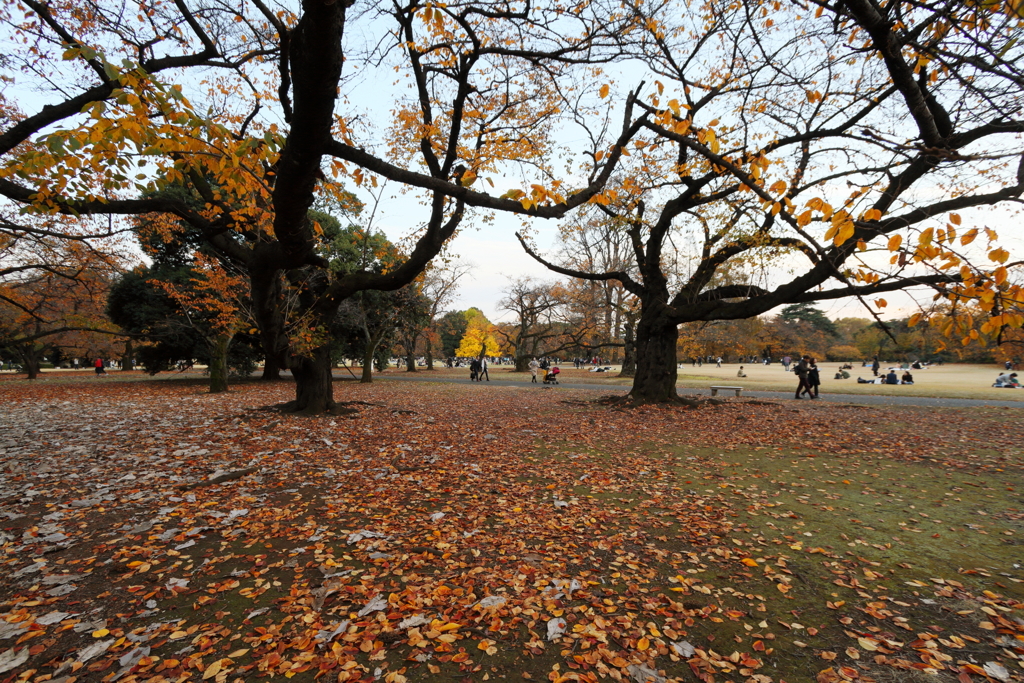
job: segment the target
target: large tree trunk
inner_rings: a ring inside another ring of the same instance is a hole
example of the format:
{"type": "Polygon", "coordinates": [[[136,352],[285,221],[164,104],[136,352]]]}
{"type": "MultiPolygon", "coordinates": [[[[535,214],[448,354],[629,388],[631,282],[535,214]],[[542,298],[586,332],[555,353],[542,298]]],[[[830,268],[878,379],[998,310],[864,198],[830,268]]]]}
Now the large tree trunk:
{"type": "Polygon", "coordinates": [[[514,372],[526,372],[530,369],[528,368],[530,362],[535,356],[523,356],[515,355],[515,367],[514,372]]]}
{"type": "Polygon", "coordinates": [[[312,357],[297,357],[293,359],[291,370],[296,382],[296,400],[284,406],[286,411],[313,415],[333,412],[336,406],[333,396],[333,380],[331,370],[330,347],[326,345],[312,350],[312,357]]]}
{"type": "Polygon", "coordinates": [[[265,359],[263,373],[260,378],[265,381],[273,381],[282,379],[280,374],[282,369],[276,357],[265,355],[265,359]]]}
{"type": "Polygon", "coordinates": [[[637,327],[636,342],[636,369],[633,386],[629,396],[636,403],[652,403],[673,402],[679,400],[675,385],[677,380],[676,347],[678,339],[678,326],[658,314],[650,314],[644,309],[637,327]]]}
{"type": "Polygon", "coordinates": [[[285,332],[285,321],[281,303],[282,291],[281,273],[268,269],[253,273],[251,279],[251,292],[254,307],[253,311],[258,326],[265,359],[262,379],[266,381],[279,380],[281,371],[284,367],[283,359],[287,352],[288,342],[285,332]]]}
{"type": "Polygon", "coordinates": [[[228,352],[233,335],[225,333],[216,336],[212,345],[210,367],[209,365],[210,378],[209,393],[222,393],[228,391],[228,352]]]}
{"type": "Polygon", "coordinates": [[[133,369],[134,362],[133,361],[133,341],[129,338],[125,343],[124,351],[122,356],[121,371],[128,371],[133,369]]]}
{"type": "Polygon", "coordinates": [[[624,324],[623,332],[624,344],[624,350],[621,370],[618,377],[635,377],[637,368],[636,355],[635,322],[631,319],[627,318],[624,324]]]}
{"type": "Polygon", "coordinates": [[[363,354],[361,383],[372,383],[373,379],[372,375],[373,369],[373,357],[376,346],[367,343],[363,354]]]}
{"type": "Polygon", "coordinates": [[[433,364],[434,360],[432,353],[432,342],[428,332],[428,335],[425,341],[425,354],[426,368],[429,372],[434,370],[433,364]]]}
{"type": "Polygon", "coordinates": [[[39,354],[34,345],[26,345],[18,350],[18,355],[21,357],[22,363],[27,374],[27,379],[32,380],[36,379],[41,372],[39,354]]]}

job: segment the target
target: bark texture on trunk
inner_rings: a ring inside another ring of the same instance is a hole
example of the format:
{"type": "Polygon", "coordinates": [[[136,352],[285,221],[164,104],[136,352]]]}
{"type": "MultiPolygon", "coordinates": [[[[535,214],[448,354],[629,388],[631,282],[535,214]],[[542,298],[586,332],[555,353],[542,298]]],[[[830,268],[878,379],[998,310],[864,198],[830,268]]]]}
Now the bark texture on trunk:
{"type": "Polygon", "coordinates": [[[678,327],[663,317],[655,315],[642,316],[637,327],[636,342],[636,371],[630,397],[634,402],[647,403],[675,402],[679,400],[675,385],[677,379],[676,346],[678,338],[678,327]]]}
{"type": "Polygon", "coordinates": [[[121,367],[121,371],[128,371],[132,369],[133,365],[133,343],[131,339],[128,339],[125,343],[124,351],[122,356],[121,367]]]}
{"type": "Polygon", "coordinates": [[[624,350],[621,370],[619,376],[622,377],[635,377],[636,373],[636,350],[635,323],[631,320],[627,320],[624,325],[624,350]]]}
{"type": "Polygon", "coordinates": [[[285,332],[284,313],[281,306],[282,288],[282,281],[279,273],[269,269],[264,269],[251,277],[251,293],[254,306],[254,315],[257,321],[264,354],[264,367],[261,379],[267,381],[279,380],[284,366],[283,359],[287,351],[288,342],[285,332]]]}
{"type": "Polygon", "coordinates": [[[373,366],[373,355],[375,350],[375,346],[370,346],[369,342],[364,350],[362,365],[362,374],[360,379],[360,383],[373,383],[373,378],[372,374],[373,366]]]}
{"type": "Polygon", "coordinates": [[[21,357],[24,368],[27,374],[27,379],[33,380],[37,378],[41,372],[39,355],[34,347],[30,348],[23,348],[17,354],[21,357]]]}
{"type": "Polygon", "coordinates": [[[335,412],[336,406],[333,396],[333,380],[331,372],[330,346],[323,346],[313,350],[311,357],[297,357],[293,359],[291,370],[296,380],[296,400],[284,406],[286,411],[312,415],[335,412]]]}
{"type": "Polygon", "coordinates": [[[220,334],[215,337],[212,347],[211,361],[209,366],[210,378],[209,393],[222,393],[228,391],[228,353],[233,334],[220,334]]]}

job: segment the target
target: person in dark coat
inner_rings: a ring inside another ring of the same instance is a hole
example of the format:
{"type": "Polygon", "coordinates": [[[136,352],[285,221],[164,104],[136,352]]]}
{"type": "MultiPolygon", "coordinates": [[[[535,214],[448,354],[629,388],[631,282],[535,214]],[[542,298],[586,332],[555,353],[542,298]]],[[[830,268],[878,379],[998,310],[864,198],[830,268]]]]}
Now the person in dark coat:
{"type": "Polygon", "coordinates": [[[794,371],[797,375],[799,379],[799,383],[796,392],[795,398],[800,399],[802,394],[809,391],[807,381],[810,368],[810,356],[805,356],[799,360],[795,366],[794,371]]]}
{"type": "Polygon", "coordinates": [[[819,395],[820,377],[819,370],[816,364],[816,360],[812,357],[809,361],[809,365],[807,379],[807,387],[805,393],[812,399],[818,399],[819,395]]]}

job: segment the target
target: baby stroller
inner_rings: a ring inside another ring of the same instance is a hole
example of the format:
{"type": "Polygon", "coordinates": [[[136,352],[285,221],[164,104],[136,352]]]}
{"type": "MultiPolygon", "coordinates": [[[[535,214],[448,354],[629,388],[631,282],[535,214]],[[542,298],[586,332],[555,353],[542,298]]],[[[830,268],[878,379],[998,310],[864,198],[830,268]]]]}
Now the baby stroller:
{"type": "Polygon", "coordinates": [[[560,369],[557,367],[551,367],[546,373],[543,382],[545,384],[559,384],[558,379],[558,374],[560,373],[560,369]]]}

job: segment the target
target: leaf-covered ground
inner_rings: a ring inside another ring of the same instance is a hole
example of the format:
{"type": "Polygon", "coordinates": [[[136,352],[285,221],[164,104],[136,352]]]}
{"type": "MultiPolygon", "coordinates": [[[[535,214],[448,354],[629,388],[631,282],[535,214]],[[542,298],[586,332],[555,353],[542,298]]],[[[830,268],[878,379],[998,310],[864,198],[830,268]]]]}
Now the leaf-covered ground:
{"type": "Polygon", "coordinates": [[[403,383],[336,386],[336,396],[360,411],[349,418],[296,418],[257,409],[290,398],[291,384],[245,384],[216,397],[190,382],[134,382],[54,375],[40,382],[0,381],[0,681],[254,681],[273,677],[330,681],[550,680],[555,681],[946,681],[1024,680],[1024,647],[1020,413],[1015,410],[884,409],[787,402],[732,402],[695,411],[662,407],[618,412],[588,402],[595,394],[555,389],[403,383]],[[238,477],[209,485],[224,472],[238,477]]]}

